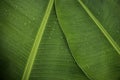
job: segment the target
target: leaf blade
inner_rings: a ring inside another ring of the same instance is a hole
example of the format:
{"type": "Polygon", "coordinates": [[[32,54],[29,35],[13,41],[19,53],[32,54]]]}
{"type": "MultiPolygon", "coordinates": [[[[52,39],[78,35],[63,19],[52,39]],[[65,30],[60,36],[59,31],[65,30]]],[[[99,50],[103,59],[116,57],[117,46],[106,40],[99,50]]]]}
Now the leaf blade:
{"type": "MultiPolygon", "coordinates": [[[[120,56],[119,55],[103,34],[90,17],[85,11],[79,4],[79,2],[71,0],[67,1],[68,0],[60,0],[62,1],[57,1],[57,11],[58,19],[61,25],[61,27],[67,39],[68,44],[71,50],[73,56],[79,66],[91,80],[118,80],[119,78],[119,74],[120,64],[118,61],[120,60],[120,56]]],[[[115,11],[118,11],[118,13],[114,13],[114,9],[116,5],[109,3],[112,2],[108,0],[106,1],[101,0],[95,1],[97,0],[92,1],[86,0],[82,0],[87,3],[85,4],[90,6],[90,10],[93,10],[98,20],[101,19],[101,21],[104,21],[104,24],[105,25],[106,25],[105,22],[108,22],[106,23],[110,25],[105,27],[105,28],[113,38],[118,45],[120,36],[119,35],[118,33],[114,33],[118,27],[118,31],[120,30],[119,27],[119,23],[117,27],[111,24],[114,24],[118,19],[118,23],[120,18],[119,16],[118,18],[115,14],[119,14],[119,11],[117,10],[115,11]],[[111,14],[115,16],[114,17],[116,16],[116,18],[108,18],[109,20],[105,21],[106,20],[105,17],[107,13],[107,17],[111,14]],[[96,11],[99,11],[99,8],[105,9],[104,11],[98,12],[96,11]],[[112,26],[113,27],[115,28],[112,31],[111,29],[112,26]],[[118,36],[118,39],[115,37],[118,36]],[[99,17],[97,14],[99,13],[99,17]],[[113,33],[115,35],[113,37],[113,33]],[[96,4],[95,5],[95,6],[92,5],[96,4]],[[113,10],[113,12],[110,11],[113,10]],[[110,7],[105,7],[108,6],[110,7]],[[108,13],[109,12],[110,12],[112,13],[108,13]],[[99,7],[98,5],[99,3],[99,7]],[[112,5],[112,9],[111,7],[112,5]],[[104,14],[105,16],[103,16],[104,14]],[[102,15],[102,19],[101,17],[102,15]]]]}
{"type": "MultiPolygon", "coordinates": [[[[0,75],[0,78],[2,80],[21,80],[23,74],[24,68],[26,64],[28,57],[34,42],[34,40],[39,28],[39,23],[41,23],[46,10],[46,8],[48,5],[49,0],[43,1],[45,0],[23,0],[25,1],[17,0],[18,1],[14,0],[13,1],[7,0],[3,0],[0,3],[2,7],[0,7],[0,37],[1,35],[0,40],[2,45],[0,45],[0,50],[2,50],[0,55],[4,55],[2,56],[8,57],[2,59],[3,65],[1,65],[5,67],[6,68],[2,68],[0,64],[0,67],[5,71],[0,73],[2,76],[3,74],[2,79],[0,75]],[[5,15],[8,14],[10,15],[5,15]]],[[[37,55],[34,62],[30,76],[29,80],[59,80],[63,79],[68,80],[78,80],[82,79],[85,80],[89,80],[85,75],[79,68],[76,64],[73,58],[70,53],[69,49],[66,43],[65,38],[59,26],[56,16],[55,10],[53,10],[45,29],[42,39],[41,43],[38,50],[37,55]]],[[[1,56],[0,56],[0,60],[1,60],[1,56]]]]}
{"type": "Polygon", "coordinates": [[[35,42],[34,43],[31,51],[26,65],[23,75],[22,80],[29,80],[29,78],[32,68],[34,62],[37,52],[38,48],[42,38],[43,33],[45,29],[45,27],[47,23],[47,21],[49,17],[51,10],[53,6],[54,0],[50,0],[45,14],[43,18],[43,20],[41,24],[35,39],[35,42]]]}
{"type": "Polygon", "coordinates": [[[65,38],[63,34],[57,21],[56,14],[55,16],[55,11],[53,8],[52,14],[50,16],[48,23],[46,27],[45,33],[42,40],[41,44],[39,48],[38,54],[36,58],[35,63],[33,67],[31,77],[30,75],[30,80],[57,80],[55,79],[59,80],[63,79],[68,80],[72,79],[77,80],[83,79],[84,80],[89,80],[81,70],[76,64],[73,58],[70,53],[68,46],[67,46],[65,38]]]}
{"type": "Polygon", "coordinates": [[[120,48],[117,44],[109,34],[104,28],[103,26],[96,18],[91,12],[85,5],[82,1],[83,0],[78,0],[80,4],[81,6],[82,4],[82,6],[85,10],[95,23],[101,31],[106,37],[110,43],[118,53],[119,55],[120,53],[120,48]]]}

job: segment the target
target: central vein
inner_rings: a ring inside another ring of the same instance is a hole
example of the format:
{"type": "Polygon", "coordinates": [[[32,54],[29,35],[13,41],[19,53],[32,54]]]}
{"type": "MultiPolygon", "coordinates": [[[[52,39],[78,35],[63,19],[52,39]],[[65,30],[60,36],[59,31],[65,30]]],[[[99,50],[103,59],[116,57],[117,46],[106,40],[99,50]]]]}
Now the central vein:
{"type": "Polygon", "coordinates": [[[39,46],[44,32],[45,28],[46,25],[51,12],[52,7],[54,2],[54,0],[50,0],[47,8],[44,16],[39,29],[37,34],[32,48],[30,54],[28,58],[27,64],[26,64],[24,72],[22,78],[22,80],[29,80],[30,75],[34,61],[37,53],[38,49],[39,46]]]}
{"type": "Polygon", "coordinates": [[[109,34],[104,28],[102,25],[92,13],[85,5],[81,0],[78,0],[81,5],[87,13],[95,23],[104,35],[108,40],[110,43],[118,53],[119,55],[120,53],[120,48],[117,44],[109,34]]]}

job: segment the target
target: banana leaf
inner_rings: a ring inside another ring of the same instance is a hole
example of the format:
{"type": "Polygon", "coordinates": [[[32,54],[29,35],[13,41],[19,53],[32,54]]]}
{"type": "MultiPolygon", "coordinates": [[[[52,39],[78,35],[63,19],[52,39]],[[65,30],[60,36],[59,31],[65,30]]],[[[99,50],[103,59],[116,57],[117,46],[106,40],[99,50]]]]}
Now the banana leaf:
{"type": "Polygon", "coordinates": [[[59,22],[63,31],[65,35],[69,46],[73,56],[79,66],[84,72],[91,80],[119,80],[120,78],[120,7],[119,0],[56,0],[56,9],[59,22]]]}
{"type": "Polygon", "coordinates": [[[45,0],[47,1],[41,0],[4,0],[0,1],[0,80],[89,80],[86,76],[78,66],[72,56],[63,33],[58,23],[58,21],[56,15],[54,3],[54,0],[45,0]]]}
{"type": "Polygon", "coordinates": [[[120,18],[119,0],[95,0],[89,1],[91,0],[0,0],[0,80],[119,80],[120,78],[120,47],[120,18]]]}

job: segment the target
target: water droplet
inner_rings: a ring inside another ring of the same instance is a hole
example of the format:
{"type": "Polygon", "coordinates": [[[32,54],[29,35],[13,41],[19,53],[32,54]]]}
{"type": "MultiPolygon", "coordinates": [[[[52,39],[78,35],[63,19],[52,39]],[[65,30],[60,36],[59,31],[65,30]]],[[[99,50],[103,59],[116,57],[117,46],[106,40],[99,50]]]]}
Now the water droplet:
{"type": "Polygon", "coordinates": [[[89,68],[89,67],[86,63],[86,67],[89,68]]]}
{"type": "Polygon", "coordinates": [[[99,16],[101,14],[99,10],[98,13],[99,16]]]}
{"type": "Polygon", "coordinates": [[[24,21],[24,25],[27,25],[26,21],[25,23],[24,21]]]}
{"type": "Polygon", "coordinates": [[[59,37],[62,39],[63,39],[63,36],[59,37]]]}
{"type": "Polygon", "coordinates": [[[90,44],[88,43],[90,42],[86,41],[86,45],[90,44]]]}
{"type": "Polygon", "coordinates": [[[52,32],[51,31],[50,36],[52,36],[52,32]]]}
{"type": "Polygon", "coordinates": [[[33,20],[35,20],[35,17],[33,17],[33,20]]]}
{"type": "Polygon", "coordinates": [[[63,47],[59,48],[62,50],[63,50],[63,47]]]}
{"type": "Polygon", "coordinates": [[[54,22],[55,26],[57,23],[58,22],[54,22]]]}
{"type": "Polygon", "coordinates": [[[120,31],[118,30],[115,32],[119,33],[120,31]]]}
{"type": "Polygon", "coordinates": [[[55,31],[55,28],[51,29],[54,31],[55,31]]]}
{"type": "Polygon", "coordinates": [[[15,7],[16,8],[18,8],[17,4],[15,7]]]}
{"type": "Polygon", "coordinates": [[[102,15],[100,14],[104,11],[101,9],[99,10],[98,11],[98,15],[102,15]]]}
{"type": "Polygon", "coordinates": [[[51,37],[48,38],[51,39],[51,37]]]}
{"type": "Polygon", "coordinates": [[[7,8],[5,11],[6,12],[8,12],[7,8]]]}
{"type": "Polygon", "coordinates": [[[29,23],[31,23],[30,19],[28,22],[29,23]]]}
{"type": "Polygon", "coordinates": [[[47,27],[49,28],[52,27],[48,25],[47,27]]]}

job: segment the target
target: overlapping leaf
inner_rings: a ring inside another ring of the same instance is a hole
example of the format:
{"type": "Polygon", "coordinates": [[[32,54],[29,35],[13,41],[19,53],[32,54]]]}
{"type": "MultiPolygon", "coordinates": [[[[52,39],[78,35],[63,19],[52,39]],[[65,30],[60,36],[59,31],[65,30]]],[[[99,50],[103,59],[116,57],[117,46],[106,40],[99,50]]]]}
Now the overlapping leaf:
{"type": "Polygon", "coordinates": [[[78,2],[74,0],[56,0],[56,9],[59,21],[63,31],[64,32],[68,42],[68,44],[77,63],[82,69],[90,79],[97,80],[119,80],[120,78],[120,54],[120,49],[119,45],[120,41],[120,25],[119,20],[120,22],[120,18],[119,14],[120,14],[119,4],[117,0],[116,1],[110,0],[91,0],[93,1],[87,0],[78,0],[78,2]]]}
{"type": "Polygon", "coordinates": [[[45,0],[47,1],[42,0],[36,1],[32,0],[23,0],[25,1],[17,0],[12,0],[14,1],[8,0],[4,0],[0,2],[1,6],[0,9],[0,17],[1,15],[0,22],[1,29],[0,34],[1,38],[0,39],[1,43],[0,48],[1,51],[0,56],[1,65],[0,63],[1,70],[0,74],[0,80],[81,80],[79,79],[85,80],[89,80],[86,76],[76,64],[70,52],[68,47],[64,36],[60,28],[58,23],[53,5],[53,0],[45,0]],[[35,45],[33,47],[33,44],[37,44],[35,45]],[[53,10],[51,11],[52,6],[53,10]],[[52,14],[50,16],[49,12],[50,13],[52,14]]]}
{"type": "Polygon", "coordinates": [[[54,6],[54,0],[1,0],[0,3],[0,61],[0,80],[119,80],[120,78],[119,74],[120,74],[120,35],[119,37],[120,31],[120,17],[119,15],[120,11],[119,7],[120,7],[118,0],[112,1],[114,0],[91,0],[93,1],[87,0],[56,0],[55,7],[54,6]],[[55,11],[56,8],[56,13],[55,11]]]}

